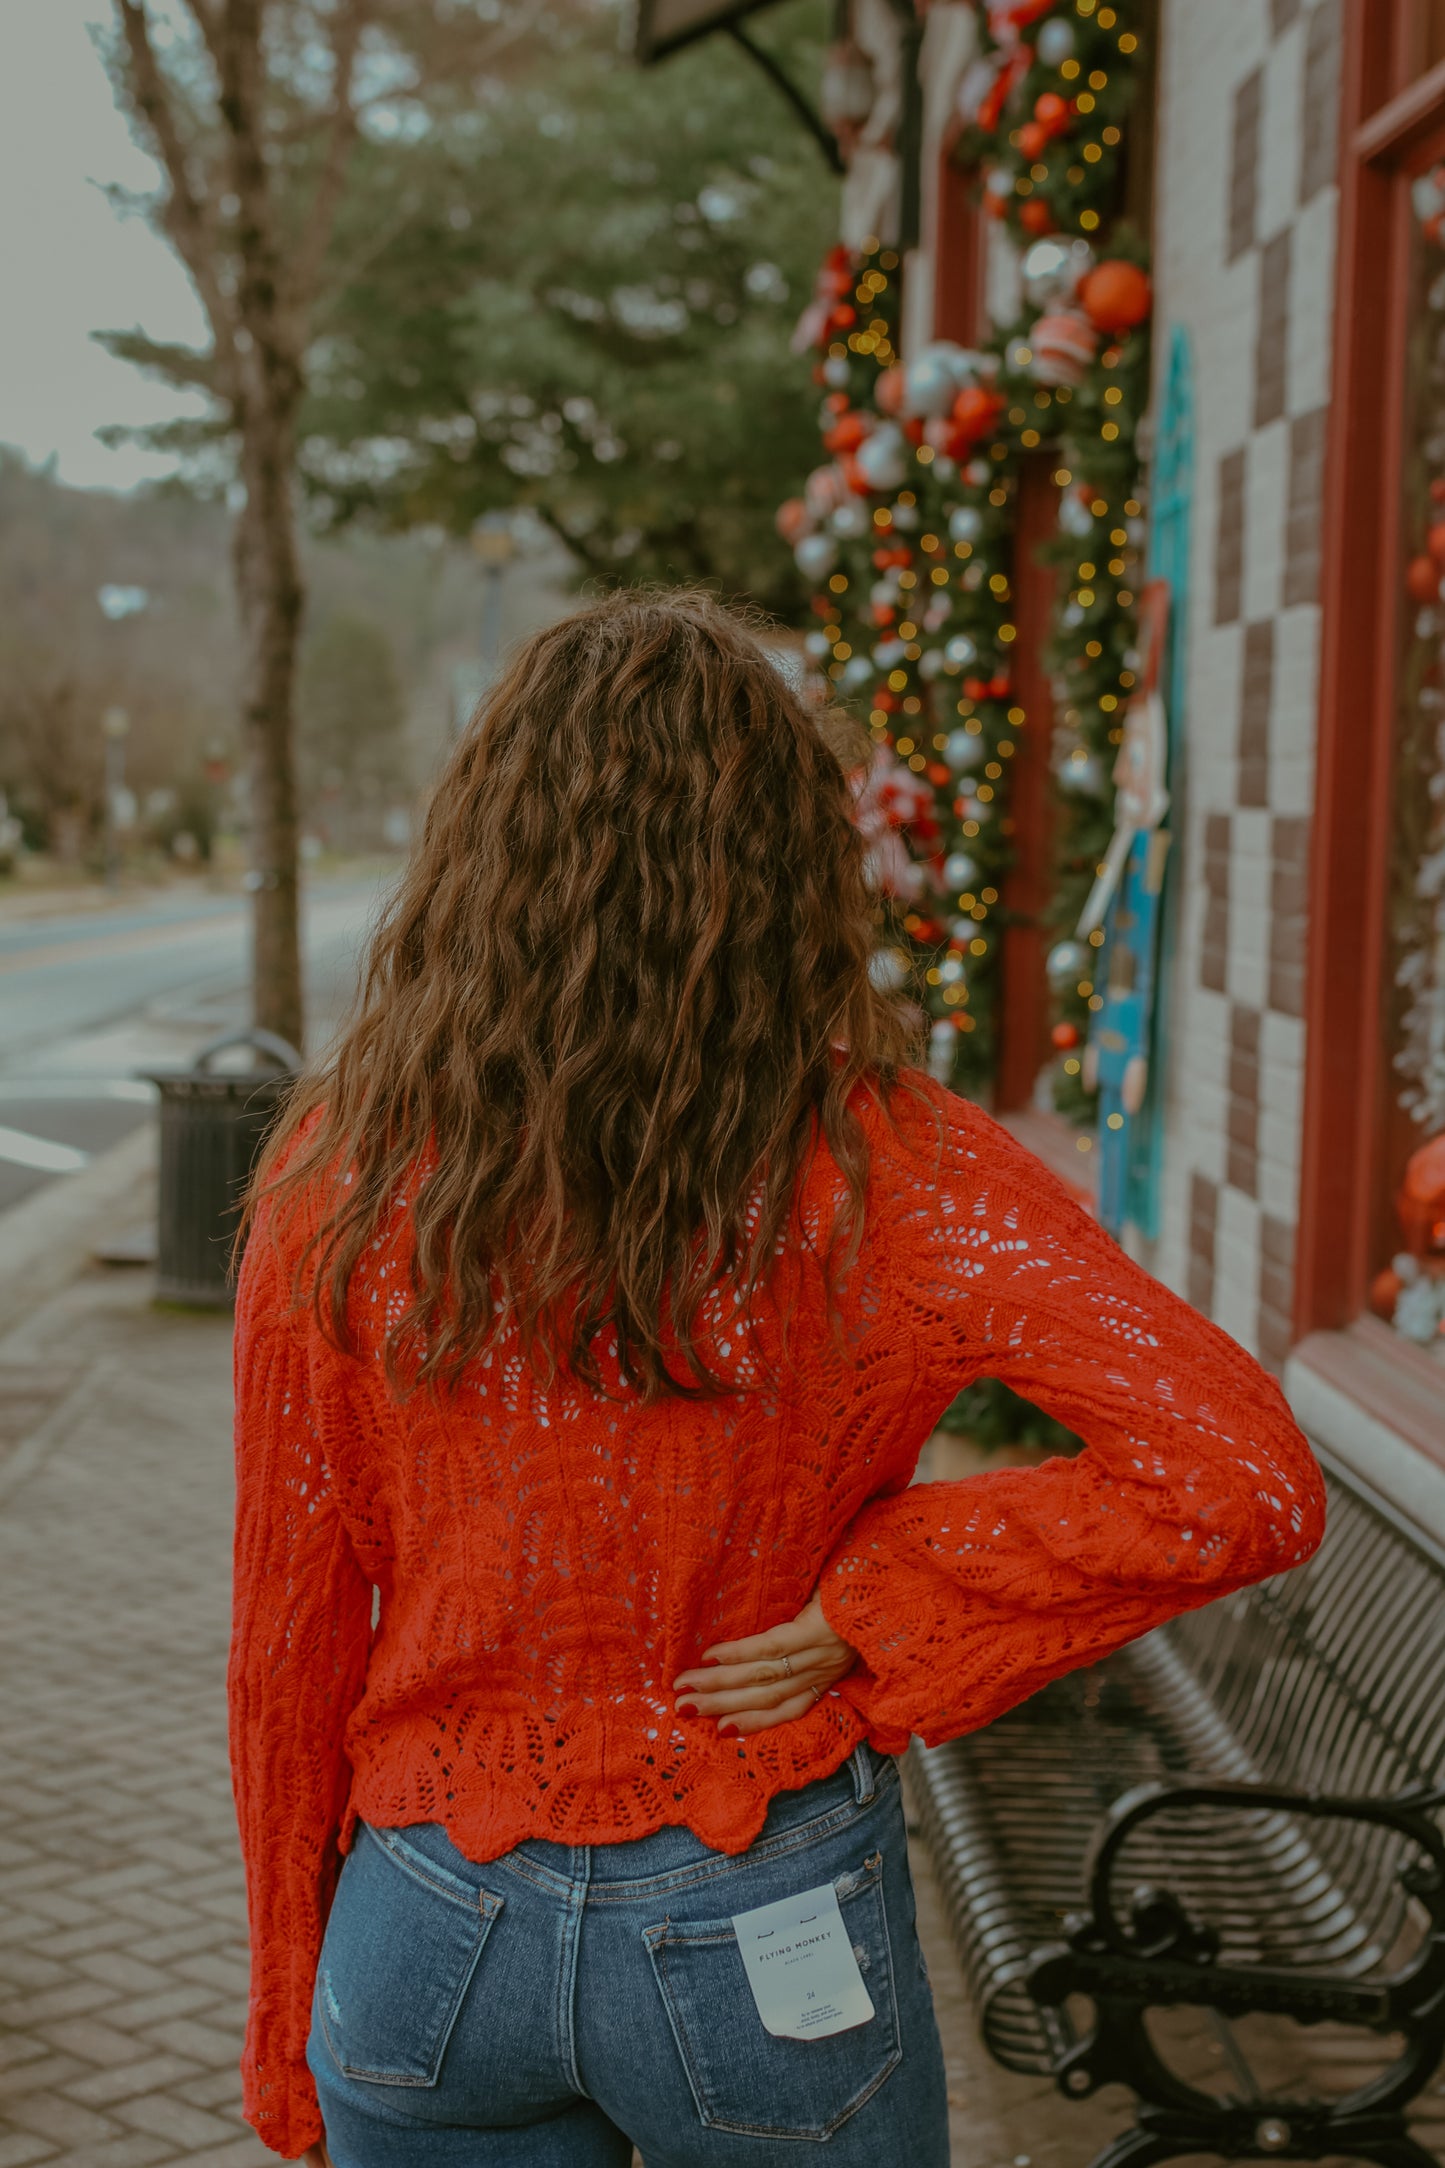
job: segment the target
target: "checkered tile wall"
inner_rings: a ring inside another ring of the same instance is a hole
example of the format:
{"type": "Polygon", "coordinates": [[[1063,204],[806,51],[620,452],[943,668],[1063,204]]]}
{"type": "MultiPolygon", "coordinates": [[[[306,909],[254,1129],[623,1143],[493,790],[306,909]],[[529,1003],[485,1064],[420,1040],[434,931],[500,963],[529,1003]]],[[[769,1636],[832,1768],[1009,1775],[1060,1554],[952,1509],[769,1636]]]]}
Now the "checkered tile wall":
{"type": "Polygon", "coordinates": [[[1166,0],[1162,38],[1156,248],[1159,328],[1183,322],[1194,344],[1196,392],[1196,582],[1189,633],[1186,773],[1178,778],[1185,902],[1171,998],[1164,1211],[1156,1268],[1275,1368],[1287,1352],[1292,1298],[1303,1053],[1303,966],[1319,635],[1319,546],[1335,244],[1335,145],[1340,29],[1338,0],[1166,0]]]}

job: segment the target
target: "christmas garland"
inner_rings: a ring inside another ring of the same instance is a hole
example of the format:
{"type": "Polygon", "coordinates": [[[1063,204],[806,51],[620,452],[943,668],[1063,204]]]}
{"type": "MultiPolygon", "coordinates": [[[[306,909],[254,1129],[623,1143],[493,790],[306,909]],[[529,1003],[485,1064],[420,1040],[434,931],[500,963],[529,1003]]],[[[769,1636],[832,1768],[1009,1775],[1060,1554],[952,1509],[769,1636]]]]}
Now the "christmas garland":
{"type": "Polygon", "coordinates": [[[1087,1112],[1077,1046],[1095,994],[1089,949],[1068,937],[1112,828],[1111,763],[1134,673],[1134,568],[1143,530],[1136,433],[1147,396],[1149,286],[1137,244],[1115,231],[1106,261],[1089,245],[1119,193],[1123,117],[1134,91],[1138,40],[1125,11],[1084,0],[1017,0],[989,10],[981,58],[960,92],[967,119],[959,153],[980,172],[987,205],[1027,246],[1021,316],[974,353],[941,341],[899,364],[897,256],[877,243],[826,258],[794,344],[815,354],[826,462],[779,512],[779,526],[816,590],[810,649],[837,697],[865,711],[878,751],[860,806],[891,921],[875,967],[887,983],[913,982],[931,1017],[934,1070],[962,1090],[987,1085],[996,1052],[1000,899],[1011,856],[1008,766],[1030,724],[1013,683],[1012,565],[1019,465],[1048,445],[1060,491],[1060,531],[1047,552],[1060,569],[1060,596],[1048,656],[1055,698],[1055,763],[1063,795],[1054,916],[1062,938],[1050,954],[1061,1104],[1087,1112]]]}

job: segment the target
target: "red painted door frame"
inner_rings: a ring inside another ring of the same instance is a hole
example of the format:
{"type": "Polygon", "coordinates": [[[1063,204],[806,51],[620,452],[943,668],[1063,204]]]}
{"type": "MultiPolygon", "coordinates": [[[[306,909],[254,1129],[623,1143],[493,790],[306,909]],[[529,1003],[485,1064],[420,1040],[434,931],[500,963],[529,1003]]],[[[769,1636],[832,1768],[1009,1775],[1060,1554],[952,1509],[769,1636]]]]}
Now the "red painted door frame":
{"type": "Polygon", "coordinates": [[[987,239],[982,210],[977,198],[976,175],[961,167],[952,156],[950,137],[939,154],[933,258],[934,282],[933,335],[970,348],[979,342],[986,324],[985,293],[987,239]]]}
{"type": "Polygon", "coordinates": [[[1414,9],[1399,0],[1384,36],[1377,0],[1345,0],[1341,182],[1332,395],[1327,441],[1323,540],[1321,686],[1309,901],[1305,1067],[1295,1333],[1344,1328],[1364,1309],[1372,1254],[1386,1210],[1381,1145],[1388,1079],[1382,1034],[1387,878],[1392,816],[1396,652],[1401,588],[1399,506],[1390,479],[1398,470],[1403,442],[1409,217],[1406,176],[1410,160],[1432,136],[1445,133],[1445,65],[1401,88],[1414,9]]]}

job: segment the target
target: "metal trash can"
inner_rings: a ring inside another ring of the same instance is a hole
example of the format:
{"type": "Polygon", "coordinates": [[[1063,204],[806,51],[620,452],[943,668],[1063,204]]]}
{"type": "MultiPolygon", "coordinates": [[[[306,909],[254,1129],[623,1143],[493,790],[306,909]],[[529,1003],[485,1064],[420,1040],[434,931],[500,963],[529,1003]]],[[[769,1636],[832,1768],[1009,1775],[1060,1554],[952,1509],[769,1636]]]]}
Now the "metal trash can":
{"type": "Polygon", "coordinates": [[[302,1066],[299,1052],[274,1034],[258,1029],[228,1033],[201,1050],[190,1070],[147,1073],[160,1092],[160,1145],[157,1300],[197,1307],[226,1308],[234,1303],[231,1266],[241,1198],[264,1139],[302,1066]],[[239,1073],[215,1073],[209,1065],[223,1050],[248,1045],[270,1066],[239,1073]]]}

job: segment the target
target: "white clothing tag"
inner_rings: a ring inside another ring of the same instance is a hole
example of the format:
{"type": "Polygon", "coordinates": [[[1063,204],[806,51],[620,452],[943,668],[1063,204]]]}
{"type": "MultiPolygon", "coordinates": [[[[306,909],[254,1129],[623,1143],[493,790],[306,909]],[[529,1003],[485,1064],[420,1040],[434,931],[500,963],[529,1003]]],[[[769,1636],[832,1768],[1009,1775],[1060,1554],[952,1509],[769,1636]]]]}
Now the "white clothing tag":
{"type": "Polygon", "coordinates": [[[774,2036],[802,2039],[824,2037],[867,2023],[876,2014],[851,1946],[832,1883],[737,1915],[731,1919],[762,2025],[774,2036]]]}

